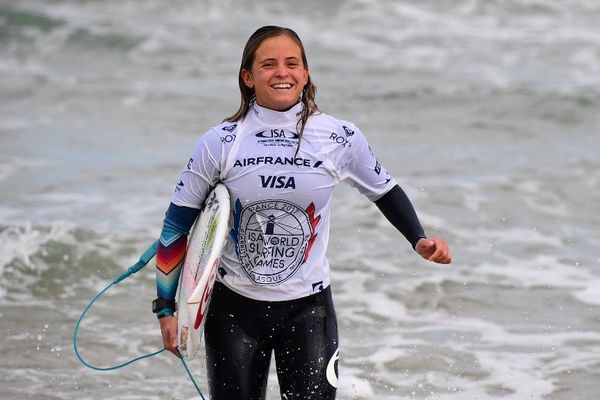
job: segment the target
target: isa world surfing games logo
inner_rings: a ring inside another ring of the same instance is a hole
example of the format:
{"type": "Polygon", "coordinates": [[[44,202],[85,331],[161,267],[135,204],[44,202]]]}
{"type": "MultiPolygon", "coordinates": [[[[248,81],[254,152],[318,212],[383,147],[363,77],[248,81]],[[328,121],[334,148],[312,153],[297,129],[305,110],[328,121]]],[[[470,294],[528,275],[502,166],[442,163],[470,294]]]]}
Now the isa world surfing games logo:
{"type": "Polygon", "coordinates": [[[283,200],[268,200],[251,203],[242,208],[241,203],[237,199],[235,208],[234,230],[232,234],[237,245],[238,254],[243,270],[251,281],[257,285],[276,285],[286,281],[294,275],[306,260],[316,237],[315,228],[321,217],[314,217],[315,207],[312,202],[306,210],[290,202],[283,200]]]}

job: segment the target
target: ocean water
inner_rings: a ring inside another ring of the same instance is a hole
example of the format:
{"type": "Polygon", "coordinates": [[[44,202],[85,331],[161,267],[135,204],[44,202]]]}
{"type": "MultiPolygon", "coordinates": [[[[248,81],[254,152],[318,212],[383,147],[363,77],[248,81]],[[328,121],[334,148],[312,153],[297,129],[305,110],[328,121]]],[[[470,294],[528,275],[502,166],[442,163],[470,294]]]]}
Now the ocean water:
{"type": "MultiPolygon", "coordinates": [[[[319,88],[317,102],[324,111],[359,124],[382,163],[394,174],[414,203],[428,234],[444,236],[453,249],[453,264],[441,267],[419,259],[373,205],[351,188],[340,186],[336,193],[329,253],[341,340],[339,399],[507,399],[592,400],[600,397],[600,61],[600,3],[590,0],[474,0],[440,1],[347,0],[283,2],[120,0],[0,0],[0,399],[194,399],[195,391],[175,357],[164,354],[115,372],[100,373],[86,369],[74,358],[71,341],[74,324],[89,300],[136,259],[157,235],[174,183],[200,133],[237,109],[237,71],[244,41],[259,25],[276,24],[293,27],[305,42],[312,76],[319,88]]],[[[154,295],[154,273],[151,266],[116,287],[91,311],[80,332],[80,352],[89,361],[104,367],[161,347],[160,332],[149,304],[154,295]]],[[[269,385],[268,399],[279,398],[274,374],[269,385]]],[[[199,363],[194,367],[204,388],[204,367],[199,363]]]]}

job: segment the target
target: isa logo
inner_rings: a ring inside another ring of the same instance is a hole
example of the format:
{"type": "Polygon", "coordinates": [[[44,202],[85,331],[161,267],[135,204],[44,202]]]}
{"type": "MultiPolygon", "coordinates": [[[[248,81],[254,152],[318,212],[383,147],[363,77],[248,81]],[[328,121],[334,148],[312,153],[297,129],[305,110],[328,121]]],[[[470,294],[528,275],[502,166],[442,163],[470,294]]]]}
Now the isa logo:
{"type": "Polygon", "coordinates": [[[233,234],[242,268],[249,279],[256,285],[279,285],[294,276],[301,266],[307,259],[316,237],[315,229],[320,220],[320,216],[314,216],[315,208],[312,203],[306,210],[293,203],[283,200],[267,200],[251,203],[242,208],[238,199],[234,216],[234,230],[233,234]]]}

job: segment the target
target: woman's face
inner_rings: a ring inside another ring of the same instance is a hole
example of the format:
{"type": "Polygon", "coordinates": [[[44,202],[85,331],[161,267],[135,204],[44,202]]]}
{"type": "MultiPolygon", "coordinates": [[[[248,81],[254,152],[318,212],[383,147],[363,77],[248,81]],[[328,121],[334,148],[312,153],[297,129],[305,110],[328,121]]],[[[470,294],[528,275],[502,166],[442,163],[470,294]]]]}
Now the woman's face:
{"type": "Polygon", "coordinates": [[[304,87],[308,80],[308,71],[303,63],[300,48],[295,41],[286,35],[281,35],[264,40],[256,51],[251,70],[242,70],[242,78],[247,87],[254,88],[258,104],[267,108],[280,111],[288,109],[298,102],[304,87]]]}

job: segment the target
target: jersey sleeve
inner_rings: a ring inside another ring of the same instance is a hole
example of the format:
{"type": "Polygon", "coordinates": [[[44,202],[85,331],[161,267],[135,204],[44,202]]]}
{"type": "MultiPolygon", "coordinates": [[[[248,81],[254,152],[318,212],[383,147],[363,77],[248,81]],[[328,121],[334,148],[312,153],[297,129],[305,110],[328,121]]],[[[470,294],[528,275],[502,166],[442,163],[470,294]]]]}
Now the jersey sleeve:
{"type": "Polygon", "coordinates": [[[175,205],[179,206],[200,209],[211,188],[214,187],[219,180],[223,155],[223,149],[221,137],[212,129],[205,133],[196,145],[185,167],[180,175],[172,196],[171,201],[175,205]]]}
{"type": "Polygon", "coordinates": [[[356,188],[364,195],[372,201],[376,201],[393,188],[396,184],[395,180],[376,158],[371,149],[363,133],[354,125],[350,123],[345,123],[342,127],[346,136],[351,138],[350,146],[347,150],[342,160],[342,164],[340,172],[340,178],[345,182],[356,188]]]}

